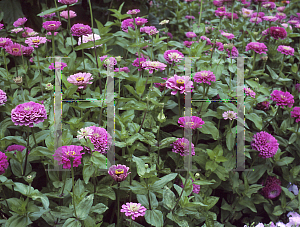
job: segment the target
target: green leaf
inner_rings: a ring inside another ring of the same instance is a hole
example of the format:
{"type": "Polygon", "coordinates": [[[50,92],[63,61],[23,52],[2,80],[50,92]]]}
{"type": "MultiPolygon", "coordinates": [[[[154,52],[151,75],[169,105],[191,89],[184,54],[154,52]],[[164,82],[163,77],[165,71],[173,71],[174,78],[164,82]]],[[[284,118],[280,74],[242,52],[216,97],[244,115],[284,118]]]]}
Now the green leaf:
{"type": "Polygon", "coordinates": [[[100,186],[103,188],[97,189],[97,193],[94,193],[99,196],[107,197],[112,200],[115,200],[116,198],[116,196],[114,191],[111,187],[107,186],[100,186]]]}
{"type": "Polygon", "coordinates": [[[5,227],[24,227],[29,225],[33,223],[32,222],[29,217],[26,217],[18,215],[14,215],[10,217],[5,224],[5,227]]]}
{"type": "Polygon", "coordinates": [[[137,194],[136,196],[139,203],[141,203],[145,208],[149,209],[149,204],[148,197],[145,195],[137,194]]]}
{"type": "Polygon", "coordinates": [[[293,73],[297,73],[298,69],[298,67],[296,63],[294,63],[291,68],[291,69],[293,73]]]}
{"type": "Polygon", "coordinates": [[[197,180],[193,182],[193,184],[200,185],[210,185],[215,183],[217,182],[213,179],[211,180],[197,180]]]}
{"type": "Polygon", "coordinates": [[[79,220],[78,220],[74,218],[68,218],[62,227],[80,227],[82,226],[79,220]]]}
{"type": "Polygon", "coordinates": [[[159,210],[146,210],[145,215],[145,219],[147,223],[153,225],[151,226],[159,227],[163,227],[164,220],[163,219],[163,215],[161,211],[159,210]]]}
{"type": "Polygon", "coordinates": [[[159,145],[160,149],[166,148],[168,147],[169,149],[170,145],[170,144],[174,143],[178,138],[174,137],[169,137],[167,138],[166,138],[160,141],[159,145]]]}
{"type": "Polygon", "coordinates": [[[292,134],[289,139],[289,144],[291,144],[295,142],[297,138],[297,134],[296,133],[292,133],[292,134]]]}
{"type": "Polygon", "coordinates": [[[27,145],[25,144],[27,144],[25,140],[24,140],[22,136],[7,136],[1,139],[2,140],[9,141],[14,143],[15,144],[21,145],[26,147],[27,145]]]}
{"type": "Polygon", "coordinates": [[[202,125],[202,128],[198,129],[201,132],[205,134],[211,134],[214,140],[217,140],[219,137],[219,130],[215,127],[213,123],[209,121],[206,121],[204,125],[202,125]]]}
{"type": "Polygon", "coordinates": [[[91,162],[95,164],[96,167],[102,169],[106,169],[107,167],[107,163],[106,165],[107,159],[103,154],[102,154],[98,152],[93,152],[93,154],[91,158],[91,162]]]}
{"type": "Polygon", "coordinates": [[[170,174],[169,174],[161,178],[152,185],[150,186],[150,190],[154,192],[155,192],[161,189],[169,182],[175,178],[178,174],[176,173],[172,173],[170,174]]]}
{"type": "Polygon", "coordinates": [[[253,167],[254,171],[248,171],[246,175],[248,180],[248,182],[250,185],[255,183],[258,182],[258,181],[265,172],[266,171],[268,167],[264,164],[256,166],[253,167]]]}
{"type": "Polygon", "coordinates": [[[219,200],[221,198],[213,196],[210,196],[205,198],[205,203],[207,206],[205,208],[207,211],[211,209],[219,200]]]}
{"type": "Polygon", "coordinates": [[[90,178],[93,174],[95,170],[95,167],[92,165],[84,165],[83,170],[83,179],[85,183],[86,184],[87,184],[90,178]]]}
{"type": "Polygon", "coordinates": [[[272,214],[276,216],[278,216],[282,215],[284,211],[283,210],[281,206],[282,205],[277,205],[274,209],[272,214]]]}
{"type": "Polygon", "coordinates": [[[96,224],[93,218],[89,216],[87,216],[87,217],[84,221],[84,227],[96,227],[96,224]]]}
{"type": "Polygon", "coordinates": [[[166,186],[163,190],[163,201],[162,201],[164,205],[170,209],[171,209],[175,206],[176,202],[176,197],[174,193],[167,187],[166,186]]]}
{"type": "Polygon", "coordinates": [[[266,66],[267,68],[270,73],[271,77],[275,80],[279,79],[278,78],[278,76],[267,64],[266,66]]]}
{"type": "Polygon", "coordinates": [[[286,166],[291,163],[292,163],[295,158],[293,157],[284,157],[275,163],[277,164],[275,165],[282,166],[286,166]]]}
{"type": "Polygon", "coordinates": [[[144,175],[146,171],[145,166],[145,162],[140,158],[136,157],[133,155],[132,154],[133,159],[132,157],[132,161],[136,163],[137,168],[137,172],[139,176],[143,176],[144,175]]]}
{"type": "Polygon", "coordinates": [[[246,207],[247,207],[252,211],[256,213],[257,213],[256,207],[255,206],[251,199],[247,197],[243,197],[242,200],[241,199],[238,203],[246,207]]]}
{"type": "Polygon", "coordinates": [[[262,128],[262,118],[258,116],[258,115],[254,113],[249,113],[251,114],[245,114],[246,119],[247,119],[253,122],[258,129],[261,130],[262,128]]]}
{"type": "Polygon", "coordinates": [[[136,84],[136,92],[138,95],[142,95],[145,89],[145,83],[142,77],[140,77],[136,84]]]}
{"type": "Polygon", "coordinates": [[[91,207],[90,213],[91,212],[93,212],[99,214],[103,214],[107,209],[108,211],[108,207],[102,203],[98,203],[97,205],[91,207]]]}
{"type": "MultiPolygon", "coordinates": [[[[45,15],[47,14],[56,13],[54,12],[62,11],[66,9],[67,9],[67,5],[65,5],[55,8],[53,8],[46,10],[41,13],[40,13],[36,15],[40,17],[45,15]]],[[[71,6],[75,5],[73,4],[71,5],[69,6],[71,6]]]]}
{"type": "Polygon", "coordinates": [[[77,205],[76,210],[77,217],[81,220],[85,220],[87,218],[93,203],[94,195],[92,194],[86,197],[77,205]]]}

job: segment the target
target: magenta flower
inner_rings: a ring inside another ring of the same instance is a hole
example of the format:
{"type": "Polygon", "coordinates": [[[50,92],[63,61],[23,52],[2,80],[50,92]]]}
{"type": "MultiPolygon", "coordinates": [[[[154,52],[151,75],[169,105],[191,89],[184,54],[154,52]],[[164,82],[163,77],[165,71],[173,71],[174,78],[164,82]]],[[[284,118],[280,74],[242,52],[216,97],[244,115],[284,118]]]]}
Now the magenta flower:
{"type": "Polygon", "coordinates": [[[160,32],[155,28],[157,27],[153,26],[144,26],[146,27],[141,27],[140,30],[140,32],[144,32],[148,34],[149,35],[154,35],[160,32]]]}
{"type": "Polygon", "coordinates": [[[17,105],[11,112],[11,118],[15,125],[23,126],[23,125],[31,127],[34,127],[34,124],[37,124],[44,121],[47,117],[46,109],[45,109],[44,105],[31,101],[29,102],[17,105]]]}
{"type": "Polygon", "coordinates": [[[270,104],[268,101],[263,101],[265,102],[261,102],[257,104],[256,108],[260,110],[266,110],[264,111],[269,110],[270,104]]]}
{"type": "Polygon", "coordinates": [[[206,36],[202,36],[199,38],[205,41],[206,39],[206,45],[212,45],[212,44],[211,40],[207,37],[206,36]]]}
{"type": "MultiPolygon", "coordinates": [[[[178,153],[182,156],[186,156],[189,155],[189,140],[185,138],[180,138],[172,144],[169,146],[173,146],[172,151],[172,152],[177,153],[178,153]]],[[[192,156],[196,154],[195,153],[194,145],[195,144],[191,143],[191,152],[192,156]]]]}
{"type": "Polygon", "coordinates": [[[185,34],[187,38],[193,38],[198,36],[193,32],[186,32],[186,34],[185,34]]]}
{"type": "MultiPolygon", "coordinates": [[[[164,83],[154,83],[154,86],[160,89],[161,93],[165,88],[166,86],[166,82],[164,83]]],[[[162,79],[166,80],[169,78],[163,78],[162,79]]]]}
{"type": "Polygon", "coordinates": [[[152,74],[153,72],[153,70],[166,70],[164,69],[168,66],[166,64],[156,61],[147,61],[143,63],[142,62],[142,67],[147,70],[149,70],[149,73],[152,74]]]}
{"type": "Polygon", "coordinates": [[[30,37],[25,40],[25,43],[29,45],[29,46],[33,46],[37,48],[40,44],[42,44],[46,43],[47,40],[46,37],[41,37],[38,36],[34,37],[30,37]]]}
{"type": "Polygon", "coordinates": [[[275,104],[284,108],[284,106],[292,107],[294,102],[294,97],[289,92],[285,92],[277,90],[275,90],[271,93],[271,97],[270,99],[278,103],[275,104]]]}
{"type": "Polygon", "coordinates": [[[220,17],[221,17],[225,16],[227,12],[222,10],[215,10],[215,16],[220,17]]]}
{"type": "Polygon", "coordinates": [[[43,28],[48,31],[52,31],[51,32],[56,30],[61,26],[61,22],[59,21],[45,21],[43,24],[43,28]]]}
{"type": "Polygon", "coordinates": [[[6,169],[8,168],[9,164],[8,159],[7,161],[7,156],[5,155],[6,154],[0,151],[0,174],[4,174],[6,169]]]}
{"type": "MultiPolygon", "coordinates": [[[[229,19],[231,19],[232,17],[232,13],[230,12],[226,12],[225,16],[229,19]]],[[[234,19],[238,19],[238,15],[235,13],[233,13],[233,20],[234,19]]]]}
{"type": "Polygon", "coordinates": [[[187,15],[186,14],[185,19],[195,19],[195,17],[193,16],[187,15]]]}
{"type": "Polygon", "coordinates": [[[165,60],[170,64],[174,63],[175,65],[175,62],[180,62],[184,57],[184,56],[180,51],[176,50],[167,50],[166,52],[165,50],[164,56],[165,60]]]}
{"type": "Polygon", "coordinates": [[[138,71],[140,71],[145,68],[141,65],[145,62],[149,60],[143,57],[140,58],[135,59],[133,63],[132,64],[133,66],[138,67],[139,67],[138,71]],[[141,70],[140,68],[141,66],[141,70]]]}
{"type": "Polygon", "coordinates": [[[184,45],[189,48],[191,47],[191,45],[195,42],[193,41],[184,41],[184,45]]]}
{"type": "Polygon", "coordinates": [[[273,2],[264,2],[264,4],[263,2],[261,6],[268,9],[275,9],[276,8],[276,4],[273,2]]]}
{"type": "MultiPolygon", "coordinates": [[[[173,39],[173,35],[169,32],[166,34],[170,37],[170,39],[173,39]]],[[[167,33],[163,32],[163,34],[165,34],[167,33]]]]}
{"type": "Polygon", "coordinates": [[[78,0],[58,0],[59,3],[68,5],[73,4],[78,2],[78,0]]]}
{"type": "Polygon", "coordinates": [[[119,165],[113,165],[109,168],[108,172],[115,181],[118,182],[124,181],[128,175],[128,174],[132,173],[127,171],[129,171],[129,167],[126,167],[126,165],[122,165],[118,164],[119,165]]]}
{"type": "Polygon", "coordinates": [[[285,17],[287,17],[285,13],[279,12],[277,12],[275,16],[281,21],[285,19],[287,18],[285,17]]]}
{"type": "Polygon", "coordinates": [[[14,28],[16,29],[12,29],[11,32],[12,33],[18,33],[24,30],[23,28],[14,28]]]}
{"type": "MultiPolygon", "coordinates": [[[[51,32],[47,32],[46,35],[52,35],[52,33],[51,32]]],[[[56,36],[58,33],[59,32],[54,32],[54,36],[56,36]]],[[[46,40],[50,42],[52,41],[50,40],[46,40]]]]}
{"type": "Polygon", "coordinates": [[[217,43],[215,44],[219,51],[224,51],[224,47],[223,43],[219,42],[215,42],[217,43]]]}
{"type": "Polygon", "coordinates": [[[89,81],[93,79],[92,74],[88,73],[80,73],[82,72],[78,73],[72,75],[67,78],[67,80],[68,82],[78,86],[78,89],[85,89],[87,85],[87,84],[91,84],[94,83],[89,81]]]}
{"type": "Polygon", "coordinates": [[[266,21],[274,22],[278,20],[278,18],[274,16],[264,16],[262,19],[266,21]]]}
{"type": "Polygon", "coordinates": [[[288,55],[289,55],[293,56],[294,54],[294,48],[293,48],[289,46],[279,45],[277,49],[277,51],[278,51],[283,54],[288,55]]]}
{"type": "MultiPolygon", "coordinates": [[[[198,194],[200,191],[201,186],[199,185],[193,184],[193,189],[191,194],[189,195],[192,195],[192,193],[198,194]]],[[[184,185],[183,184],[182,182],[180,186],[183,188],[184,185]]],[[[192,180],[191,178],[192,182],[194,182],[193,178],[192,180]]]]}
{"type": "Polygon", "coordinates": [[[267,182],[265,186],[262,190],[261,194],[265,197],[269,199],[273,199],[277,197],[281,194],[282,189],[281,188],[281,183],[279,179],[276,179],[276,177],[268,177],[267,182]]]}
{"type": "Polygon", "coordinates": [[[195,82],[200,83],[206,83],[210,85],[211,85],[211,81],[215,82],[216,80],[216,78],[213,72],[209,71],[203,71],[199,72],[196,72],[193,78],[195,82]]]}
{"type": "Polygon", "coordinates": [[[34,49],[34,48],[30,46],[28,47],[22,45],[22,52],[24,56],[29,56],[33,53],[34,49]]]}
{"type": "MultiPolygon", "coordinates": [[[[22,152],[25,148],[26,150],[26,147],[21,145],[11,145],[7,147],[6,152],[13,151],[19,151],[22,152]]],[[[27,152],[30,153],[30,151],[27,152]]],[[[16,153],[17,152],[13,153],[16,154],[16,153]]]]}
{"type": "Polygon", "coordinates": [[[179,125],[180,123],[180,127],[190,128],[193,129],[202,128],[202,125],[206,123],[200,118],[196,116],[192,116],[190,117],[186,116],[184,117],[180,117],[178,120],[179,125]]]}
{"type": "Polygon", "coordinates": [[[52,14],[47,14],[43,16],[39,16],[42,17],[45,19],[54,17],[57,15],[54,13],[50,13],[52,14]]]}
{"type": "MultiPolygon", "coordinates": [[[[112,144],[112,137],[104,128],[93,126],[88,127],[93,130],[89,138],[93,144],[94,146],[95,151],[100,152],[98,153],[106,154],[112,144]]],[[[87,147],[84,148],[89,151],[91,150],[87,147]]]]}
{"type": "Polygon", "coordinates": [[[7,97],[5,92],[4,91],[0,89],[0,106],[6,105],[5,104],[7,100],[7,97]]]}
{"type": "MultiPolygon", "coordinates": [[[[57,62],[56,67],[60,67],[62,71],[66,66],[67,68],[67,64],[63,62],[60,63],[62,64],[58,63],[57,62]]],[[[55,63],[51,63],[49,66],[49,69],[54,70],[55,68],[55,63]]]]}
{"type": "Polygon", "coordinates": [[[191,93],[193,90],[193,82],[191,81],[189,76],[177,76],[176,73],[173,77],[169,78],[166,82],[166,88],[172,89],[174,90],[170,93],[173,95],[176,95],[179,90],[180,94],[185,93],[186,95],[186,88],[191,88],[191,93]]]}
{"type": "Polygon", "coordinates": [[[121,27],[124,32],[128,33],[128,27],[130,27],[134,30],[135,30],[135,26],[134,25],[133,19],[126,19],[122,21],[121,27]]]}
{"type": "Polygon", "coordinates": [[[294,20],[289,20],[288,23],[292,25],[296,25],[300,23],[299,20],[298,20],[292,19],[294,20]]]}
{"type": "Polygon", "coordinates": [[[128,9],[127,14],[134,15],[135,15],[141,12],[140,11],[139,9],[131,9],[133,10],[129,10],[128,9]]]}
{"type": "Polygon", "coordinates": [[[270,134],[264,131],[262,131],[255,134],[252,139],[251,144],[252,149],[253,149],[260,152],[258,156],[264,158],[264,159],[273,157],[277,152],[279,147],[279,145],[276,139],[270,134]]]}
{"type": "Polygon", "coordinates": [[[271,37],[272,37],[277,40],[280,38],[281,39],[285,39],[287,37],[287,33],[285,29],[286,28],[278,27],[270,27],[272,28],[268,28],[266,31],[267,35],[268,34],[270,33],[271,37]]]}
{"type": "Polygon", "coordinates": [[[88,25],[86,25],[79,23],[75,24],[71,27],[71,29],[72,36],[78,36],[87,35],[92,33],[92,30],[90,26],[88,25]]]}
{"type": "Polygon", "coordinates": [[[267,54],[266,51],[268,51],[266,45],[264,43],[254,42],[249,42],[251,43],[247,44],[246,49],[246,51],[252,50],[257,53],[260,54],[265,53],[263,54],[267,54]]]}
{"type": "Polygon", "coordinates": [[[249,21],[252,23],[258,24],[262,22],[262,19],[259,17],[252,17],[249,21]]]}
{"type": "Polygon", "coordinates": [[[253,91],[249,88],[244,88],[244,89],[246,96],[250,96],[254,98],[255,98],[255,94],[256,95],[254,91],[253,91]]]}
{"type": "Polygon", "coordinates": [[[222,31],[221,34],[222,35],[229,39],[230,41],[230,39],[234,39],[235,38],[234,34],[231,33],[227,33],[222,31]]]}
{"type": "Polygon", "coordinates": [[[236,47],[234,45],[231,50],[231,51],[228,49],[226,49],[227,54],[228,58],[233,57],[238,57],[239,55],[239,53],[236,47]]]}
{"type": "Polygon", "coordinates": [[[293,117],[297,118],[296,121],[296,123],[300,121],[300,107],[294,107],[292,111],[291,112],[291,117],[293,117]]]}
{"type": "Polygon", "coordinates": [[[259,12],[257,15],[257,12],[254,12],[251,16],[252,18],[257,17],[261,18],[264,17],[265,13],[263,12],[259,12]]]}
{"type": "Polygon", "coordinates": [[[23,18],[18,18],[13,24],[14,27],[19,27],[23,25],[23,23],[24,25],[27,20],[25,17],[23,18]]]}
{"type": "Polygon", "coordinates": [[[213,0],[213,4],[218,7],[221,6],[223,6],[223,0],[213,0]]]}
{"type": "Polygon", "coordinates": [[[285,6],[280,6],[282,7],[278,7],[276,8],[278,12],[283,12],[285,8],[285,6]]]}
{"type": "Polygon", "coordinates": [[[13,44],[13,41],[9,38],[4,38],[0,37],[0,47],[5,48],[7,46],[9,46],[13,44]]]}
{"type": "Polygon", "coordinates": [[[125,213],[126,217],[131,216],[132,220],[136,220],[134,219],[140,216],[144,216],[147,209],[139,203],[134,203],[130,202],[122,205],[122,209],[120,211],[125,213]]]}
{"type": "Polygon", "coordinates": [[[14,56],[22,56],[21,45],[17,43],[12,43],[14,44],[5,47],[5,51],[10,54],[14,56]]]}
{"type": "Polygon", "coordinates": [[[236,113],[233,111],[227,111],[222,114],[222,115],[225,120],[230,119],[230,120],[237,119],[237,113],[236,113]]]}
{"type": "Polygon", "coordinates": [[[125,67],[121,68],[117,68],[113,71],[116,72],[122,72],[129,73],[130,71],[128,67],[125,67]]]}
{"type": "Polygon", "coordinates": [[[147,23],[149,21],[145,18],[144,18],[139,17],[135,18],[135,21],[137,26],[141,26],[147,23]]]}
{"type": "Polygon", "coordinates": [[[242,8],[242,13],[243,17],[251,17],[251,16],[253,12],[253,10],[245,9],[247,8],[242,8]]]}
{"type": "Polygon", "coordinates": [[[63,168],[66,169],[71,169],[71,160],[73,163],[73,167],[78,167],[81,163],[82,154],[80,153],[83,149],[83,147],[74,145],[70,145],[68,146],[63,146],[58,148],[53,155],[55,160],[57,160],[59,165],[63,164],[63,168]]]}
{"type": "Polygon", "coordinates": [[[4,28],[4,24],[0,23],[0,30],[4,28]]]}
{"type": "MultiPolygon", "coordinates": [[[[60,16],[66,19],[68,19],[68,12],[66,9],[64,12],[63,10],[60,14],[60,16]]],[[[70,18],[73,18],[77,16],[77,15],[73,10],[69,10],[69,14],[70,18]]]]}

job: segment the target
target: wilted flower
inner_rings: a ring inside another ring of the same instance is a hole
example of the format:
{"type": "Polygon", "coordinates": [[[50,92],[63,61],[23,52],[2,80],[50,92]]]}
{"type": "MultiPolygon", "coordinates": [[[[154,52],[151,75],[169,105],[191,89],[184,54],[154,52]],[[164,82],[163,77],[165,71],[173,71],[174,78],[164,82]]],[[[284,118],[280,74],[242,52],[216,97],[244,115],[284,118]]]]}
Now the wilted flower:
{"type": "Polygon", "coordinates": [[[202,128],[202,125],[206,123],[200,118],[196,116],[192,116],[190,117],[186,116],[184,117],[180,117],[178,120],[179,125],[180,123],[180,127],[190,128],[193,129],[202,128]]]}
{"type": "Polygon", "coordinates": [[[256,108],[260,110],[266,110],[264,111],[269,110],[270,104],[268,101],[263,101],[265,102],[261,102],[257,104],[256,108]]]}
{"type": "Polygon", "coordinates": [[[271,158],[276,154],[279,147],[279,145],[276,139],[270,134],[264,131],[263,131],[256,133],[253,137],[253,138],[251,142],[252,149],[256,150],[260,152],[258,156],[264,158],[264,159],[269,158],[271,158]]]}
{"type": "MultiPolygon", "coordinates": [[[[189,155],[189,140],[185,138],[180,138],[172,144],[169,146],[172,146],[172,152],[177,153],[178,153],[182,156],[186,156],[189,155]]],[[[195,144],[191,143],[191,154],[192,156],[196,154],[195,153],[194,145],[195,144]]]]}
{"type": "Polygon", "coordinates": [[[54,155],[53,155],[55,160],[57,160],[59,165],[63,164],[63,168],[66,169],[71,169],[71,160],[73,163],[73,167],[78,167],[81,163],[82,154],[80,153],[83,149],[83,147],[74,145],[70,145],[68,146],[64,146],[60,147],[56,150],[54,155]]]}
{"type": "Polygon", "coordinates": [[[47,21],[43,23],[43,28],[48,31],[52,31],[51,32],[56,30],[61,26],[61,22],[59,21],[47,21]]]}
{"type": "Polygon", "coordinates": [[[4,174],[6,169],[8,168],[9,164],[8,159],[7,161],[7,156],[5,155],[6,154],[0,151],[0,174],[4,174]]]}
{"type": "Polygon", "coordinates": [[[129,173],[132,173],[127,171],[129,171],[129,167],[126,167],[128,166],[117,164],[119,165],[112,165],[108,170],[109,175],[111,175],[111,176],[116,182],[120,182],[125,180],[129,173]]]}
{"type": "Polygon", "coordinates": [[[143,216],[145,215],[145,212],[147,209],[139,203],[134,203],[130,202],[122,205],[122,209],[120,211],[125,213],[126,216],[131,216],[132,220],[135,220],[136,217],[143,216]]]}
{"type": "Polygon", "coordinates": [[[19,77],[13,78],[13,79],[16,84],[22,84],[23,80],[22,77],[18,76],[19,77]]]}
{"type": "Polygon", "coordinates": [[[186,88],[190,88],[191,93],[193,90],[193,82],[191,81],[189,76],[177,76],[175,73],[175,75],[167,80],[166,84],[166,88],[172,89],[174,90],[170,93],[173,95],[176,95],[179,90],[180,94],[185,93],[186,95],[186,88]]]}
{"type": "Polygon", "coordinates": [[[289,55],[293,56],[294,54],[294,48],[293,48],[289,46],[279,45],[277,49],[277,51],[278,51],[283,54],[288,55],[289,55]]]}
{"type": "Polygon", "coordinates": [[[68,19],[68,15],[71,17],[69,18],[73,18],[77,16],[77,15],[73,10],[69,10],[69,15],[67,10],[66,9],[64,12],[63,10],[60,14],[60,16],[66,19],[68,19]]]}
{"type": "Polygon", "coordinates": [[[222,115],[225,120],[230,119],[230,120],[237,119],[237,113],[236,113],[233,111],[227,111],[222,114],[222,115]]]}
{"type": "Polygon", "coordinates": [[[23,25],[23,23],[24,25],[27,20],[25,17],[23,18],[18,18],[13,24],[14,27],[19,27],[23,25]]]}
{"type": "Polygon", "coordinates": [[[290,92],[285,92],[277,90],[274,90],[271,94],[271,100],[275,101],[277,106],[282,106],[280,107],[284,108],[284,106],[292,107],[294,102],[294,96],[289,93],[290,92]]]}
{"type": "Polygon", "coordinates": [[[92,33],[92,30],[90,26],[88,25],[86,25],[79,23],[75,24],[71,27],[71,29],[72,36],[78,36],[87,35],[92,33]]]}
{"type": "Polygon", "coordinates": [[[75,73],[77,74],[70,75],[67,79],[68,82],[78,86],[78,89],[85,89],[87,85],[87,84],[91,84],[94,83],[89,81],[93,79],[92,74],[88,73],[75,73]]]}

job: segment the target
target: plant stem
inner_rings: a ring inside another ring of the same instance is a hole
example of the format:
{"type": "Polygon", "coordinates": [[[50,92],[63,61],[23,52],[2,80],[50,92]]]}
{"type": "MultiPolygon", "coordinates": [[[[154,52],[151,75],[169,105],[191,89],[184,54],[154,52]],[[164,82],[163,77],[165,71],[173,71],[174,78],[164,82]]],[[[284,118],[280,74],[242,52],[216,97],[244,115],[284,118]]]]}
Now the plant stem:
{"type": "MultiPolygon", "coordinates": [[[[69,5],[67,5],[68,17],[68,32],[70,36],[71,40],[72,47],[72,51],[74,51],[73,41],[73,37],[72,37],[70,29],[71,29],[70,22],[69,7],[69,5]]],[[[83,43],[83,40],[82,41],[83,43]]]]}
{"type": "Polygon", "coordinates": [[[64,190],[66,182],[68,172],[65,172],[66,176],[65,176],[62,190],[61,196],[65,195],[64,194],[64,190]]]}
{"type": "Polygon", "coordinates": [[[181,193],[176,202],[176,203],[170,212],[173,213],[174,210],[178,204],[182,195],[186,185],[189,174],[189,171],[187,171],[185,180],[181,193]]]}
{"type": "Polygon", "coordinates": [[[120,219],[120,182],[118,182],[117,195],[117,227],[119,227],[120,219]]]}
{"type": "Polygon", "coordinates": [[[279,110],[280,107],[278,107],[276,112],[274,116],[270,119],[262,129],[262,131],[266,128],[273,119],[276,118],[277,114],[278,114],[279,110]]]}
{"type": "Polygon", "coordinates": [[[147,95],[147,106],[144,113],[143,119],[141,123],[141,125],[138,132],[139,134],[141,130],[145,119],[146,114],[148,110],[149,99],[147,95]]]}
{"type": "Polygon", "coordinates": [[[159,134],[161,125],[161,121],[159,124],[157,135],[158,146],[157,144],[158,148],[158,153],[157,164],[158,170],[160,170],[159,165],[160,150],[160,146],[159,141],[160,143],[159,138],[159,134]]]}
{"type": "Polygon", "coordinates": [[[74,182],[74,175],[73,162],[73,158],[71,158],[71,165],[72,179],[72,190],[73,200],[73,204],[75,216],[77,218],[76,208],[75,203],[75,197],[74,182]]]}
{"type": "Polygon", "coordinates": [[[179,117],[181,117],[181,113],[180,102],[180,93],[179,92],[177,93],[178,97],[178,105],[179,113],[179,117]]]}
{"type": "Polygon", "coordinates": [[[22,176],[25,176],[27,164],[28,157],[29,145],[29,125],[27,128],[27,144],[26,148],[25,161],[23,172],[22,176]]]}
{"type": "Polygon", "coordinates": [[[250,75],[253,71],[255,66],[256,56],[257,56],[255,51],[253,49],[253,54],[254,52],[253,57],[253,62],[251,71],[249,71],[248,76],[250,76],[250,75]]]}
{"type": "Polygon", "coordinates": [[[85,67],[84,56],[84,49],[82,49],[82,53],[83,63],[84,69],[85,71],[85,67]]]}
{"type": "Polygon", "coordinates": [[[34,132],[33,128],[31,128],[32,133],[35,144],[35,147],[37,147],[37,144],[34,132]]]}
{"type": "Polygon", "coordinates": [[[54,38],[54,31],[52,31],[52,52],[53,62],[55,65],[55,58],[54,60],[55,54],[55,45],[54,41],[55,43],[54,38]]]}
{"type": "Polygon", "coordinates": [[[10,209],[7,201],[6,194],[5,193],[2,185],[0,185],[0,189],[2,189],[0,191],[4,191],[3,192],[4,199],[6,203],[8,209],[10,209]]]}
{"type": "Polygon", "coordinates": [[[6,59],[5,50],[4,52],[3,48],[1,48],[1,52],[3,56],[5,68],[6,68],[7,76],[9,74],[7,66],[6,59]]]}
{"type": "Polygon", "coordinates": [[[151,205],[150,197],[150,193],[148,181],[148,178],[146,178],[147,190],[148,188],[147,192],[148,190],[147,197],[148,197],[149,209],[152,210],[151,205]]]}
{"type": "Polygon", "coordinates": [[[201,1],[200,6],[200,11],[199,22],[198,23],[200,27],[202,16],[202,7],[203,1],[201,1]]]}
{"type": "MultiPolygon", "coordinates": [[[[40,63],[39,58],[38,49],[36,49],[36,53],[38,64],[38,69],[40,76],[40,84],[42,95],[43,96],[44,96],[43,92],[43,88],[42,84],[43,82],[43,78],[42,71],[40,69],[40,63]]],[[[53,40],[52,41],[53,43],[53,40]]]]}

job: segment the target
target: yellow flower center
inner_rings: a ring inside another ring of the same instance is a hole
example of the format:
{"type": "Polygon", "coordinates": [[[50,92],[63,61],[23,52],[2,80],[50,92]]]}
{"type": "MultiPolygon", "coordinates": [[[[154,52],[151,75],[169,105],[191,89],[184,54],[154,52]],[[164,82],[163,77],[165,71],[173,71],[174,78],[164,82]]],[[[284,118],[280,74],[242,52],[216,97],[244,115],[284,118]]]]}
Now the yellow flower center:
{"type": "Polygon", "coordinates": [[[204,72],[206,73],[202,73],[200,74],[204,77],[207,77],[208,75],[208,73],[204,72]]]}
{"type": "Polygon", "coordinates": [[[288,50],[290,50],[290,47],[283,47],[283,49],[288,50]]]}
{"type": "Polygon", "coordinates": [[[33,43],[37,43],[41,41],[38,39],[36,40],[32,40],[33,43]]]}
{"type": "Polygon", "coordinates": [[[66,154],[70,156],[70,155],[74,156],[75,155],[75,151],[68,151],[66,154]]]}
{"type": "Polygon", "coordinates": [[[49,26],[53,27],[57,25],[55,24],[49,24],[48,26],[49,26]]]}
{"type": "Polygon", "coordinates": [[[5,43],[7,41],[3,40],[5,41],[1,41],[0,43],[5,43]]]}
{"type": "Polygon", "coordinates": [[[26,107],[23,109],[27,111],[32,109],[32,107],[26,107]]]}
{"type": "Polygon", "coordinates": [[[138,211],[140,209],[134,204],[130,204],[129,209],[134,212],[138,211]]]}
{"type": "Polygon", "coordinates": [[[250,12],[249,11],[245,11],[246,14],[250,14],[250,12]]]}
{"type": "Polygon", "coordinates": [[[19,50],[19,48],[13,48],[12,50],[16,52],[20,51],[19,50]]]}
{"type": "Polygon", "coordinates": [[[83,29],[85,27],[80,27],[80,29],[83,29]]]}
{"type": "Polygon", "coordinates": [[[186,122],[186,124],[194,125],[194,122],[186,122]]]}
{"type": "Polygon", "coordinates": [[[184,85],[184,80],[183,79],[179,79],[175,81],[177,82],[176,83],[179,85],[184,85]]]}
{"type": "Polygon", "coordinates": [[[77,82],[82,81],[84,80],[84,77],[79,77],[75,79],[77,80],[75,81],[79,81],[77,82]]]}
{"type": "Polygon", "coordinates": [[[185,143],[181,143],[181,145],[187,145],[185,143]]]}
{"type": "Polygon", "coordinates": [[[124,169],[116,169],[115,172],[116,175],[119,175],[124,173],[124,169]]]}

